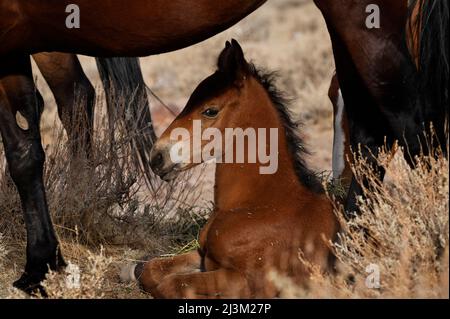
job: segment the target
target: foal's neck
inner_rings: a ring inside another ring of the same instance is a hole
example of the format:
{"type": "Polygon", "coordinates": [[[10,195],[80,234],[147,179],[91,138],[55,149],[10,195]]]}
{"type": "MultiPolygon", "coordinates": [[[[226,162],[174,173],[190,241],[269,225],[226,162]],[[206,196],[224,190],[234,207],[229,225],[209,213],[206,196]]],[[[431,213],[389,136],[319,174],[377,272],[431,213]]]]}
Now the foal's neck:
{"type": "Polygon", "coordinates": [[[260,167],[268,165],[259,163],[259,158],[256,163],[218,163],[216,167],[215,198],[216,207],[221,211],[234,210],[232,211],[241,210],[245,211],[250,210],[266,209],[270,208],[275,209],[280,206],[280,203],[292,202],[301,198],[306,198],[307,194],[312,193],[300,180],[295,169],[295,157],[288,149],[288,143],[286,137],[286,131],[278,113],[265,91],[264,92],[266,98],[259,101],[253,100],[254,106],[253,110],[258,108],[258,113],[264,115],[264,123],[255,123],[251,125],[254,129],[263,128],[268,132],[270,128],[278,128],[278,168],[274,174],[260,174],[260,167]]]}

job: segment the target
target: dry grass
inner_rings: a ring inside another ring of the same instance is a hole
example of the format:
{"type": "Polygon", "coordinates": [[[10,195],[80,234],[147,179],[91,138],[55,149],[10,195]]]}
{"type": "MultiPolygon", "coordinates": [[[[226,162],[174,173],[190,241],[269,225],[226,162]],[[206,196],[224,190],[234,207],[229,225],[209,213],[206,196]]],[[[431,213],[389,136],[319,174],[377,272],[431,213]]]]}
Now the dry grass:
{"type": "Polygon", "coordinates": [[[416,159],[415,169],[411,169],[404,159],[401,151],[394,155],[384,149],[378,158],[378,163],[388,170],[388,176],[383,184],[366,160],[361,158],[357,160],[353,169],[359,179],[366,178],[370,181],[364,190],[365,198],[359,198],[360,215],[348,222],[342,218],[343,212],[341,207],[336,207],[336,213],[341,218],[342,231],[337,242],[331,245],[338,260],[338,273],[334,275],[325,275],[318,269],[311,265],[312,275],[309,289],[301,289],[292,285],[288,279],[272,274],[273,279],[283,291],[283,296],[291,298],[449,298],[449,267],[448,263],[449,241],[449,161],[438,151],[435,156],[421,156],[416,159]],[[370,286],[370,282],[377,283],[369,275],[376,269],[379,273],[379,287],[370,286]]]}
{"type": "Polygon", "coordinates": [[[70,262],[63,273],[50,272],[47,276],[47,279],[43,282],[43,286],[48,294],[48,298],[92,299],[104,298],[106,294],[106,279],[105,274],[112,262],[112,258],[105,257],[102,249],[99,254],[88,253],[87,259],[84,269],[82,269],[77,265],[70,262]]]}
{"type": "MultiPolygon", "coordinates": [[[[6,243],[4,242],[4,238],[2,234],[0,232],[0,265],[4,265],[5,263],[6,258],[8,254],[8,251],[6,247],[6,243]]],[[[1,271],[0,276],[0,282],[5,282],[7,278],[5,273],[1,271]]],[[[0,285],[0,296],[4,296],[6,295],[5,291],[5,287],[2,286],[4,285],[0,285]]]]}

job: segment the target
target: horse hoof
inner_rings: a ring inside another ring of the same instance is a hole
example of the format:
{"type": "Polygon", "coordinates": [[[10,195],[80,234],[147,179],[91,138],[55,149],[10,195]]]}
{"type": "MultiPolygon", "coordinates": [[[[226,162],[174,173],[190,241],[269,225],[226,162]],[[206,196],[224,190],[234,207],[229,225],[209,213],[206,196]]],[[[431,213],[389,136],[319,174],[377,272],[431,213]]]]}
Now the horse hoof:
{"type": "Polygon", "coordinates": [[[146,262],[139,262],[136,264],[132,264],[126,265],[122,267],[119,275],[120,281],[123,283],[127,283],[134,282],[138,281],[142,274],[144,266],[146,262]]]}
{"type": "Polygon", "coordinates": [[[135,270],[137,265],[135,264],[128,264],[121,268],[120,275],[119,273],[120,282],[124,283],[128,283],[136,281],[135,270]]]}
{"type": "Polygon", "coordinates": [[[23,291],[28,294],[32,296],[43,296],[41,297],[47,298],[48,296],[44,288],[40,283],[45,277],[45,275],[30,275],[26,273],[23,273],[21,277],[13,283],[13,286],[18,289],[23,291]]]}

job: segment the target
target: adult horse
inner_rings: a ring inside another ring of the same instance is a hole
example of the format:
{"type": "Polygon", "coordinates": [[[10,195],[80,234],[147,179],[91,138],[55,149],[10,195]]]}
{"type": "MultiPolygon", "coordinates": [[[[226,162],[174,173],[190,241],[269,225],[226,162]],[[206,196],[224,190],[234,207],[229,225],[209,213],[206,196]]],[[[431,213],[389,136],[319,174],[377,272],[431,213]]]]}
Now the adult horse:
{"type": "Polygon", "coordinates": [[[338,221],[318,179],[306,166],[303,159],[304,149],[302,140],[298,137],[297,126],[292,119],[285,101],[274,85],[273,74],[262,72],[245,60],[241,47],[235,40],[227,44],[219,57],[217,71],[200,83],[192,94],[185,108],[156,142],[151,152],[153,171],[166,180],[174,179],[181,172],[199,164],[195,159],[196,155],[202,154],[201,160],[217,159],[214,191],[215,209],[199,236],[200,248],[196,251],[171,258],[157,258],[127,269],[121,279],[136,278],[147,292],[158,298],[271,298],[279,296],[280,288],[275,286],[270,277],[271,272],[290,278],[297,285],[306,285],[311,271],[299,256],[324,271],[331,270],[332,262],[329,241],[333,239],[338,229],[338,221]],[[260,154],[272,154],[273,149],[279,167],[269,174],[261,174],[261,167],[267,165],[260,154]],[[190,150],[177,159],[172,156],[180,142],[190,150]],[[200,122],[202,141],[195,141],[195,124],[200,122]],[[233,139],[245,138],[247,142],[227,144],[227,135],[233,139]],[[258,132],[256,142],[251,142],[252,132],[258,132]],[[238,137],[239,132],[245,132],[245,137],[238,137]],[[216,147],[211,153],[211,143],[216,147]],[[178,135],[180,128],[185,133],[178,135]]]}
{"type": "Polygon", "coordinates": [[[53,51],[99,56],[143,56],[162,53],[182,48],[208,38],[226,29],[242,19],[263,4],[266,0],[236,0],[222,1],[200,0],[194,2],[181,0],[168,1],[122,0],[110,1],[84,0],[76,1],[80,14],[80,28],[68,28],[66,24],[67,14],[66,9],[71,2],[47,0],[37,2],[24,0],[0,1],[0,127],[9,169],[20,195],[27,232],[27,259],[24,273],[19,280],[15,282],[15,286],[30,292],[37,287],[49,268],[55,270],[65,265],[51,221],[47,206],[42,178],[42,172],[45,156],[40,142],[39,121],[43,106],[42,99],[37,96],[32,76],[29,55],[40,52],[53,51]],[[28,127],[25,131],[17,125],[15,116],[18,111],[24,116],[28,123],[28,127]]]}
{"type": "MultiPolygon", "coordinates": [[[[332,42],[338,80],[347,117],[350,146],[356,151],[361,144],[361,152],[378,170],[382,179],[385,172],[376,165],[375,157],[379,147],[383,145],[385,137],[389,146],[396,140],[405,147],[406,160],[413,165],[414,157],[422,151],[428,152],[424,131],[430,133],[430,123],[433,123],[437,138],[443,147],[447,140],[446,136],[449,100],[448,90],[449,82],[449,4],[447,0],[397,0],[365,0],[359,1],[337,0],[315,0],[325,19],[332,42]],[[380,25],[373,25],[369,16],[379,13],[380,25]],[[346,19],[341,18],[345,12],[346,19]]],[[[356,197],[362,193],[361,186],[352,177],[345,205],[348,213],[357,212],[356,197]]],[[[335,133],[340,134],[338,129],[335,133]]]]}

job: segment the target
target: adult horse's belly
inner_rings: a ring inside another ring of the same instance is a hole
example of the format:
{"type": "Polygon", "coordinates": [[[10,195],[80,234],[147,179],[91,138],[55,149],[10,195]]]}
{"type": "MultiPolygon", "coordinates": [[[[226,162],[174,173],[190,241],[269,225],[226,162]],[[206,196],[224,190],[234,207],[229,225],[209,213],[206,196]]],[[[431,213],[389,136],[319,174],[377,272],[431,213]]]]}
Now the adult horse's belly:
{"type": "MultiPolygon", "coordinates": [[[[159,0],[118,0],[110,1],[88,0],[80,0],[76,2],[80,10],[80,28],[70,29],[66,27],[66,18],[70,15],[66,11],[66,6],[71,2],[65,1],[45,0],[41,1],[15,0],[16,6],[20,12],[20,22],[26,26],[25,30],[17,29],[18,33],[10,33],[8,37],[19,36],[26,40],[18,44],[21,50],[34,52],[45,51],[58,51],[101,56],[142,56],[167,52],[185,47],[203,40],[231,26],[262,5],[267,0],[233,0],[221,1],[201,0],[193,1],[175,0],[171,1],[159,0]]],[[[4,14],[0,12],[0,21],[4,14]]],[[[0,54],[5,50],[0,48],[0,54]]],[[[11,41],[7,37],[4,41],[11,41]]]]}

